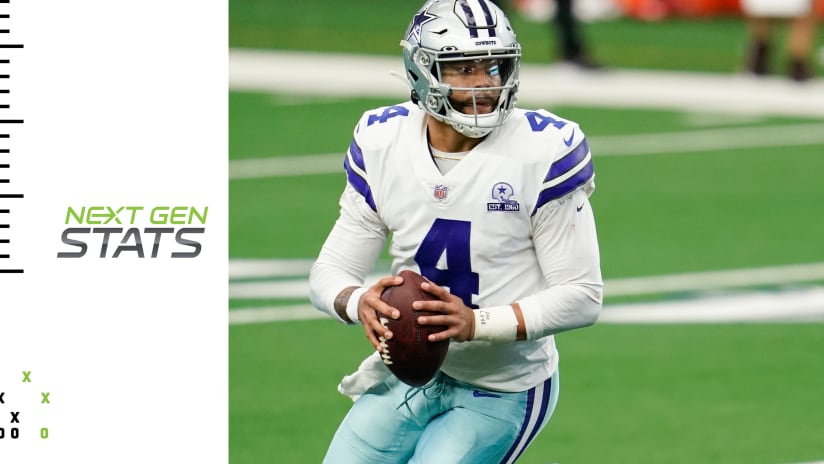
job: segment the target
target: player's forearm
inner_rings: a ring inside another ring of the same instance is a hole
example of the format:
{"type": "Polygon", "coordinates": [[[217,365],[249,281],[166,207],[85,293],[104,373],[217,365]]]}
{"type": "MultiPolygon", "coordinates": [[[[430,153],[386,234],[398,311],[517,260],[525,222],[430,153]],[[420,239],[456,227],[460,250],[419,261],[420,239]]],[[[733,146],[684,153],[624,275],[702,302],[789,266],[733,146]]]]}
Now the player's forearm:
{"type": "Polygon", "coordinates": [[[360,298],[361,292],[356,292],[361,286],[361,282],[354,276],[321,261],[316,261],[310,272],[309,285],[310,300],[315,307],[329,314],[342,322],[349,324],[358,322],[356,305],[353,312],[346,309],[351,307],[350,302],[353,297],[353,293],[356,293],[355,297],[360,298]]]}
{"type": "Polygon", "coordinates": [[[358,216],[358,208],[353,199],[352,189],[348,187],[341,199],[341,214],[327,238],[316,261],[313,265],[310,274],[310,299],[315,307],[346,323],[358,323],[357,310],[357,302],[363,292],[362,287],[366,275],[374,264],[383,246],[387,233],[383,227],[378,224],[376,218],[369,219],[358,216]]]}
{"type": "Polygon", "coordinates": [[[531,340],[561,332],[591,325],[596,322],[602,307],[603,286],[601,280],[588,283],[578,283],[557,285],[533,295],[524,298],[518,301],[523,314],[526,329],[527,339],[531,340]]]}
{"type": "Polygon", "coordinates": [[[333,308],[338,316],[346,323],[353,323],[358,319],[353,320],[347,313],[347,306],[349,305],[353,292],[361,287],[351,286],[343,289],[336,297],[333,303],[333,308]]]}
{"type": "Polygon", "coordinates": [[[474,318],[470,338],[472,340],[501,341],[517,341],[526,340],[526,330],[524,318],[519,303],[514,303],[510,305],[481,308],[473,311],[474,318]]]}
{"type": "Polygon", "coordinates": [[[518,300],[523,313],[526,327],[527,339],[531,340],[561,332],[595,324],[602,306],[603,292],[603,282],[600,269],[599,249],[593,214],[588,202],[588,189],[584,188],[575,192],[568,198],[542,210],[536,215],[534,239],[536,251],[545,279],[551,286],[541,291],[518,300]]]}
{"type": "Polygon", "coordinates": [[[360,322],[359,309],[361,297],[369,290],[365,287],[351,286],[344,289],[339,293],[334,302],[334,309],[338,316],[347,324],[356,324],[360,322]]]}
{"type": "Polygon", "coordinates": [[[602,286],[599,282],[592,284],[575,284],[559,285],[522,299],[510,305],[481,308],[473,311],[474,323],[471,339],[498,342],[528,340],[534,340],[545,336],[595,324],[602,306],[601,299],[602,286]]]}

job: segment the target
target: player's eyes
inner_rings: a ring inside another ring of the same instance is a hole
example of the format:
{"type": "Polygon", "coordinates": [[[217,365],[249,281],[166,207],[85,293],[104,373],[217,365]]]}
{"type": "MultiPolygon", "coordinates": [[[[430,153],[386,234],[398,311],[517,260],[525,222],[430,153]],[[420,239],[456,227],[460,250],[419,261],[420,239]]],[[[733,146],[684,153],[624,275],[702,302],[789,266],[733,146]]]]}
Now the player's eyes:
{"type": "Polygon", "coordinates": [[[472,75],[478,73],[484,73],[490,76],[497,76],[500,72],[499,67],[497,63],[491,63],[487,65],[459,65],[447,68],[447,71],[450,72],[462,75],[472,75]]]}
{"type": "Polygon", "coordinates": [[[465,75],[466,74],[471,74],[475,72],[475,68],[470,65],[454,65],[445,67],[444,71],[449,73],[465,75]]]}

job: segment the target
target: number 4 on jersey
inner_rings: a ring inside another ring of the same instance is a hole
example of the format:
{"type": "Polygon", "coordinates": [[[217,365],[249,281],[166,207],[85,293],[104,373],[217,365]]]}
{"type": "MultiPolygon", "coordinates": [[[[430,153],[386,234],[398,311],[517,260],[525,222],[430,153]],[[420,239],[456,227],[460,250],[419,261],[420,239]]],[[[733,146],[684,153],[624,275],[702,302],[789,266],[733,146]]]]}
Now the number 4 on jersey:
{"type": "Polygon", "coordinates": [[[406,107],[395,105],[386,108],[382,113],[378,114],[370,114],[367,121],[367,126],[370,126],[376,122],[383,123],[392,118],[398,116],[408,116],[409,111],[406,107]]]}
{"type": "Polygon", "coordinates": [[[562,129],[567,123],[566,121],[555,119],[549,116],[547,116],[535,111],[531,111],[524,113],[527,119],[533,132],[542,132],[547,126],[551,125],[558,129],[562,129]]]}
{"type": "Polygon", "coordinates": [[[478,305],[472,303],[472,296],[479,294],[479,275],[471,269],[470,239],[471,223],[467,221],[436,219],[420,245],[415,256],[415,261],[418,265],[422,275],[438,285],[449,287],[450,292],[463,300],[464,304],[473,309],[477,309],[478,305]],[[436,266],[444,252],[446,256],[446,269],[440,269],[436,266]]]}

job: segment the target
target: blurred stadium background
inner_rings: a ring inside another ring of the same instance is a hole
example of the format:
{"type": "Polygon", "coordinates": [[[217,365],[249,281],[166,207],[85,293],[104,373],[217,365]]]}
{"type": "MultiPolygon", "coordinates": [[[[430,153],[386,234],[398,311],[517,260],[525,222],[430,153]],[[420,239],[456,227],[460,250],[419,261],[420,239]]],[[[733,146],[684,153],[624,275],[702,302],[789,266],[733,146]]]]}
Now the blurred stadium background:
{"type": "MultiPolygon", "coordinates": [[[[807,463],[824,460],[824,162],[824,79],[797,84],[782,76],[786,55],[774,56],[775,76],[755,79],[741,72],[746,46],[745,24],[736,0],[581,0],[579,10],[588,44],[606,70],[590,74],[558,65],[545,10],[523,1],[509,12],[525,52],[520,107],[543,107],[582,124],[595,157],[598,188],[592,200],[598,222],[607,300],[601,321],[589,329],[558,335],[564,389],[553,421],[520,460],[524,463],[807,463]]],[[[230,0],[230,463],[317,463],[351,402],[336,392],[336,385],[371,349],[359,328],[345,328],[310,308],[306,294],[308,269],[337,215],[337,200],[345,181],[340,165],[355,123],[362,111],[407,99],[404,85],[388,73],[400,69],[399,40],[420,1],[349,0],[345,2],[265,0],[230,0]]],[[[818,75],[824,77],[824,37],[819,31],[812,59],[818,75]]],[[[775,34],[778,45],[786,38],[786,25],[775,34]]],[[[381,261],[375,273],[385,272],[389,265],[381,261]]]]}

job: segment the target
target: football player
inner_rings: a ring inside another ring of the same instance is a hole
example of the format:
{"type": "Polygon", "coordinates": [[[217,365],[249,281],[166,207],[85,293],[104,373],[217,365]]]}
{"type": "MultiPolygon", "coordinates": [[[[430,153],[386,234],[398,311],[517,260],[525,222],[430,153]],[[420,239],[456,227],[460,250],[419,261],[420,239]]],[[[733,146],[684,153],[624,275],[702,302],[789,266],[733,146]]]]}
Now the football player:
{"type": "Polygon", "coordinates": [[[331,441],[324,463],[514,463],[551,417],[559,394],[558,354],[553,334],[594,324],[602,305],[602,281],[595,224],[589,198],[595,187],[592,158],[584,133],[576,123],[544,110],[516,109],[521,49],[512,27],[502,11],[488,0],[430,0],[415,14],[401,42],[406,77],[411,89],[411,101],[366,111],[357,124],[344,162],[347,184],[340,200],[340,214],[309,274],[312,304],[346,324],[360,324],[376,352],[340,383],[338,390],[356,400],[331,441]],[[440,372],[426,385],[416,389],[397,380],[381,362],[379,337],[392,337],[377,317],[397,318],[400,313],[380,300],[381,291],[402,281],[398,276],[385,276],[369,287],[363,282],[390,237],[391,273],[410,268],[429,279],[421,288],[437,297],[433,302],[416,302],[417,308],[440,313],[419,319],[419,324],[444,325],[446,329],[430,336],[430,341],[452,340],[440,372]]]}

